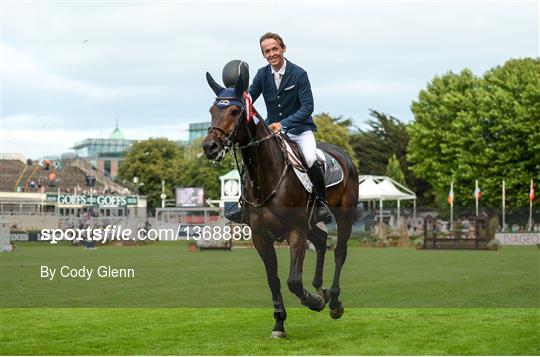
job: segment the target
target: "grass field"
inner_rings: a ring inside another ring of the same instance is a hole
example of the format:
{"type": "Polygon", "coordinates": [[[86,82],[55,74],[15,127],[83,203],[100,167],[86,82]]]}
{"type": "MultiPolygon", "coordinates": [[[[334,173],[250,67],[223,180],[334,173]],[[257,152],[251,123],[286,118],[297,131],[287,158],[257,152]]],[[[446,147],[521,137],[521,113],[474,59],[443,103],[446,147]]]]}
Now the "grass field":
{"type": "MultiPolygon", "coordinates": [[[[258,354],[279,355],[302,354],[405,354],[540,355],[540,251],[535,247],[506,247],[497,252],[477,251],[422,251],[394,248],[381,249],[351,247],[342,278],[342,297],[346,311],[342,319],[336,321],[329,318],[327,310],[317,313],[302,308],[286,288],[288,249],[278,250],[284,297],[288,308],[287,339],[276,341],[268,338],[273,323],[271,303],[262,265],[255,250],[239,249],[231,252],[215,251],[188,253],[186,247],[177,243],[126,248],[110,247],[88,250],[67,246],[54,246],[37,243],[20,244],[14,253],[1,255],[1,354],[82,354],[128,355],[161,354],[258,354]],[[55,279],[51,281],[39,278],[40,264],[96,267],[101,264],[136,267],[137,275],[132,279],[55,279]]],[[[306,257],[304,280],[308,287],[312,278],[314,255],[311,251],[306,257]]],[[[332,252],[328,252],[325,281],[329,281],[333,268],[332,252]]]]}
{"type": "Polygon", "coordinates": [[[213,355],[292,355],[296,354],[335,355],[382,355],[386,354],[397,355],[536,355],[540,354],[538,333],[540,326],[539,309],[477,309],[434,308],[416,309],[401,308],[389,309],[348,308],[341,320],[331,320],[325,311],[318,313],[299,308],[290,309],[287,324],[288,339],[272,340],[268,337],[271,326],[271,310],[259,308],[229,309],[186,309],[170,308],[152,309],[148,308],[126,309],[69,309],[3,309],[2,314],[1,354],[20,355],[24,354],[39,355],[89,354],[96,355],[192,355],[196,354],[213,355]]]}
{"type": "MultiPolygon", "coordinates": [[[[100,247],[94,251],[76,247],[34,243],[21,244],[14,253],[2,255],[1,296],[3,307],[265,307],[272,306],[263,265],[254,249],[238,249],[231,252],[215,251],[188,253],[186,246],[173,243],[134,247],[100,247]],[[40,278],[40,265],[96,268],[100,265],[135,268],[137,275],[132,279],[64,279],[57,277],[52,281],[40,278]]],[[[342,298],[346,307],[540,307],[540,251],[535,247],[506,247],[499,251],[419,251],[412,249],[388,248],[384,249],[351,247],[342,275],[342,298]]],[[[289,249],[278,249],[280,272],[286,306],[300,306],[296,298],[288,292],[286,285],[289,263],[289,249]]],[[[310,288],[314,269],[315,253],[310,251],[306,256],[304,279],[306,287],[310,288]]],[[[325,286],[330,283],[333,272],[333,252],[328,252],[325,269],[325,286]]]]}

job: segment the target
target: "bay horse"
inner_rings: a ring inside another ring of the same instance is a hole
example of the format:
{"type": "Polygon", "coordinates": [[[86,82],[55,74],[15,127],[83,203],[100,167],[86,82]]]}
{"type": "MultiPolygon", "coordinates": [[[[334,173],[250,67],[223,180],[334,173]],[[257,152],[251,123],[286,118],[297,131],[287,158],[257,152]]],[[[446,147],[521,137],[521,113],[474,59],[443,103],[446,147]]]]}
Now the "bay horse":
{"type": "Polygon", "coordinates": [[[248,206],[248,224],[252,230],[252,241],[265,266],[268,284],[273,298],[275,323],[270,337],[280,338],[285,336],[284,322],[287,316],[282,297],[274,240],[278,237],[286,239],[290,247],[290,268],[287,283],[289,290],[300,299],[301,303],[313,310],[320,311],[329,303],[330,316],[335,319],[340,318],[345,310],[339,298],[340,292],[340,276],[347,254],[347,243],[350,237],[358,199],[358,173],[352,161],[339,147],[321,142],[318,147],[330,154],[340,165],[344,173],[344,178],[340,183],[328,189],[328,201],[336,221],[338,236],[334,252],[335,262],[335,270],[331,289],[323,288],[323,268],[327,243],[327,232],[310,224],[307,211],[311,197],[294,173],[283,152],[278,136],[271,131],[262,120],[250,119],[251,108],[244,94],[248,87],[240,73],[233,88],[225,88],[216,83],[211,74],[206,73],[207,81],[217,96],[216,101],[210,108],[211,124],[202,145],[206,158],[220,161],[228,150],[240,151],[242,161],[246,171],[247,180],[242,180],[243,204],[248,206]],[[312,242],[316,250],[316,267],[312,284],[317,291],[313,294],[305,289],[302,280],[303,263],[307,245],[306,239],[312,242]]]}

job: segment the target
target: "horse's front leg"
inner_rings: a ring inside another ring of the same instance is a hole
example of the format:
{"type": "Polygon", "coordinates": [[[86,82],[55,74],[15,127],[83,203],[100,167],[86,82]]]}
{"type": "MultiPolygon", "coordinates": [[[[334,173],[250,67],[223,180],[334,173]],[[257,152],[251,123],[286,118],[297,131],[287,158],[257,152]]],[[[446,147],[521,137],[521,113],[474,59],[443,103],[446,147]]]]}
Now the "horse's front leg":
{"type": "Polygon", "coordinates": [[[287,316],[281,292],[280,280],[278,274],[278,267],[276,253],[271,238],[258,235],[253,235],[253,241],[254,245],[258,252],[265,266],[268,284],[271,291],[274,307],[274,314],[275,324],[272,330],[271,337],[274,338],[281,338],[286,337],[284,326],[284,322],[287,316]]]}
{"type": "Polygon", "coordinates": [[[312,242],[316,250],[316,263],[315,272],[312,283],[318,294],[324,298],[325,304],[329,302],[330,298],[329,289],[323,287],[323,271],[326,251],[327,247],[327,243],[328,235],[326,230],[321,229],[317,226],[308,232],[307,236],[308,240],[312,242]]]}
{"type": "Polygon", "coordinates": [[[321,311],[325,306],[324,299],[318,295],[309,293],[304,287],[302,280],[303,264],[306,248],[305,232],[295,231],[291,231],[288,236],[288,240],[290,247],[290,268],[288,282],[289,290],[299,298],[302,304],[316,311],[321,311]]]}

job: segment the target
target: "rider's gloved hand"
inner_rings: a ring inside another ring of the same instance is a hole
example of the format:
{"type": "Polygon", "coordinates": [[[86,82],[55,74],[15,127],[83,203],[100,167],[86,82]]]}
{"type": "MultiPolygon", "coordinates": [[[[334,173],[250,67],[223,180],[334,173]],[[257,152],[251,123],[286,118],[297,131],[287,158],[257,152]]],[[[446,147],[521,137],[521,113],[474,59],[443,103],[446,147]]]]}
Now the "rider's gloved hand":
{"type": "Polygon", "coordinates": [[[277,134],[281,131],[282,127],[280,123],[278,122],[276,122],[271,124],[270,123],[269,128],[276,134],[277,134]]]}

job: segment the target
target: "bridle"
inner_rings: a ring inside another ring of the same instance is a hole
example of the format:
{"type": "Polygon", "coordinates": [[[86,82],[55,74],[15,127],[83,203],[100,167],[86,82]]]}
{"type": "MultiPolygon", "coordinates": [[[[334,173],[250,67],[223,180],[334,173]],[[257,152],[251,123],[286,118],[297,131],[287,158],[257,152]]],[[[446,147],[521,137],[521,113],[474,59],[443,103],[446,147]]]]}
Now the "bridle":
{"type": "MultiPolygon", "coordinates": [[[[208,129],[208,134],[212,133],[216,136],[225,152],[228,152],[234,144],[236,139],[238,129],[246,111],[245,101],[239,115],[234,124],[233,129],[229,134],[223,129],[217,126],[210,126],[208,129]]],[[[234,100],[238,101],[238,98],[232,97],[217,97],[215,101],[234,100]]]]}
{"type": "MultiPolygon", "coordinates": [[[[222,128],[217,126],[210,126],[208,129],[208,134],[213,133],[219,141],[225,152],[228,152],[232,147],[234,152],[238,150],[243,150],[254,146],[258,146],[262,143],[270,139],[276,135],[271,131],[267,136],[255,141],[255,137],[251,135],[251,131],[247,130],[250,141],[244,145],[235,145],[237,137],[237,132],[241,122],[245,119],[246,123],[248,122],[248,112],[246,108],[256,116],[258,120],[264,120],[256,110],[252,107],[248,108],[250,105],[246,101],[245,96],[242,101],[241,111],[237,118],[232,130],[229,134],[222,128]]],[[[239,101],[239,99],[235,97],[220,97],[216,97],[216,102],[229,101],[239,101]]]]}

